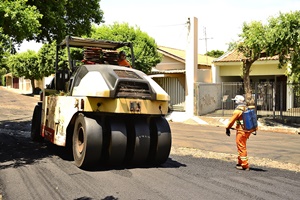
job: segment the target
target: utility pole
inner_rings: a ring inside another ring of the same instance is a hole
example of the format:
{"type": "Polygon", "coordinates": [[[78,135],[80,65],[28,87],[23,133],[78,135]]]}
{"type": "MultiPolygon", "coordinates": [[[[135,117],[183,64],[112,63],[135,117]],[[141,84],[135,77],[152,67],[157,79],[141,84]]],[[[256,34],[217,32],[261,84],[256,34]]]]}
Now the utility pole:
{"type": "Polygon", "coordinates": [[[194,116],[196,106],[194,105],[196,104],[195,100],[194,83],[196,82],[198,75],[197,76],[198,55],[198,20],[196,17],[192,17],[188,19],[188,35],[187,39],[186,56],[186,61],[185,65],[186,71],[186,78],[185,76],[186,82],[185,89],[186,93],[185,100],[185,108],[186,114],[190,117],[194,116]]]}
{"type": "MultiPolygon", "coordinates": [[[[207,41],[209,39],[214,39],[211,37],[212,38],[207,38],[206,32],[206,28],[205,26],[203,31],[204,33],[204,38],[200,38],[199,40],[205,40],[205,50],[206,48],[205,54],[207,54],[207,41]]],[[[206,61],[208,65],[208,62],[207,55],[206,56],[206,61]]]]}

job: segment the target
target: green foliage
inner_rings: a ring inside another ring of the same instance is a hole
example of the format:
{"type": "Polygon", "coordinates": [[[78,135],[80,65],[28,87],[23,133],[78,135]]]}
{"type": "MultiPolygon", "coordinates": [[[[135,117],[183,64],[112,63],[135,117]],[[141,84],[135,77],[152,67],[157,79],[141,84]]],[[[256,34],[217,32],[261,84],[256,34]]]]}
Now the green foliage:
{"type": "Polygon", "coordinates": [[[300,11],[293,11],[295,12],[284,13],[280,13],[278,17],[274,17],[270,18],[269,23],[269,29],[268,36],[270,39],[267,50],[268,54],[272,56],[277,55],[279,56],[279,67],[287,66],[288,70],[287,69],[287,74],[291,82],[300,82],[300,22],[300,11]]]}
{"type": "Polygon", "coordinates": [[[224,53],[224,51],[218,50],[211,50],[213,51],[208,51],[205,55],[212,57],[217,58],[223,55],[224,53]]]}
{"type": "MultiPolygon", "coordinates": [[[[92,24],[98,24],[102,22],[103,12],[100,8],[100,0],[63,0],[59,1],[55,0],[40,1],[32,0],[5,0],[0,2],[0,68],[7,66],[14,75],[19,77],[23,76],[28,79],[39,79],[55,72],[55,60],[56,48],[54,43],[44,45],[38,54],[32,51],[9,56],[13,51],[15,45],[20,44],[23,40],[50,41],[61,41],[67,35],[88,35],[91,30],[92,24]]],[[[65,65],[67,58],[59,65],[61,66],[65,65]]],[[[61,57],[66,58],[66,54],[61,52],[61,57]]]]}
{"type": "Polygon", "coordinates": [[[91,30],[92,24],[100,24],[103,20],[103,12],[100,8],[100,0],[91,0],[87,1],[83,0],[59,0],[61,1],[53,0],[41,1],[31,0],[5,0],[0,2],[0,66],[5,62],[1,59],[4,57],[4,52],[13,52],[14,46],[19,44],[24,40],[48,41],[50,43],[55,40],[60,41],[67,35],[89,35],[91,30]]]}
{"type": "Polygon", "coordinates": [[[246,97],[246,101],[248,104],[252,104],[255,102],[252,98],[252,90],[250,80],[250,69],[253,63],[260,58],[262,54],[261,53],[265,50],[267,45],[266,30],[267,28],[262,23],[257,21],[254,21],[250,23],[245,23],[243,24],[242,33],[238,36],[240,36],[242,42],[238,43],[237,46],[238,51],[242,53],[247,58],[241,60],[242,62],[242,73],[243,71],[242,77],[244,81],[244,86],[246,97]]]}
{"type": "MultiPolygon", "coordinates": [[[[154,39],[150,37],[146,33],[141,31],[139,27],[133,28],[135,27],[131,27],[126,23],[121,24],[117,23],[113,23],[115,24],[109,26],[103,25],[99,27],[93,27],[92,31],[91,38],[106,40],[118,41],[123,42],[132,42],[133,46],[135,58],[135,62],[134,64],[135,68],[140,70],[146,73],[150,72],[152,67],[157,65],[161,61],[162,57],[158,54],[157,50],[157,46],[154,39]]],[[[131,52],[125,48],[124,50],[128,56],[131,52]]]]}
{"type": "Polygon", "coordinates": [[[2,76],[6,74],[7,72],[7,70],[5,68],[1,68],[3,69],[0,69],[0,76],[2,76]]]}
{"type": "MultiPolygon", "coordinates": [[[[56,47],[57,43],[55,41],[49,44],[44,44],[41,48],[38,53],[38,59],[39,71],[42,75],[46,77],[50,75],[55,73],[56,51],[56,47]]],[[[58,69],[63,69],[68,68],[68,58],[67,49],[65,48],[60,50],[59,50],[58,54],[59,58],[58,69]]],[[[75,48],[71,48],[71,58],[75,61],[81,62],[83,58],[83,52],[81,49],[75,48]]]]}
{"type": "MultiPolygon", "coordinates": [[[[24,39],[28,39],[28,40],[32,39],[34,35],[39,33],[40,24],[38,20],[42,18],[42,16],[39,12],[35,6],[31,6],[26,4],[28,0],[5,0],[0,2],[0,26],[2,29],[2,34],[9,36],[13,42],[17,43],[21,43],[24,39]]],[[[2,39],[0,36],[0,40],[2,39]]],[[[48,4],[43,3],[46,5],[48,4]]]]}
{"type": "Polygon", "coordinates": [[[55,69],[56,51],[56,43],[55,41],[49,44],[44,44],[40,49],[38,53],[38,60],[37,60],[39,68],[39,73],[40,71],[41,75],[46,77],[54,73],[55,73],[55,69]]]}
{"type": "Polygon", "coordinates": [[[257,21],[254,21],[248,24],[246,23],[243,24],[242,33],[239,35],[242,41],[242,42],[237,45],[238,50],[243,53],[246,58],[253,63],[256,60],[261,57],[260,56],[262,51],[265,50],[267,42],[266,35],[266,28],[262,23],[257,21]]]}
{"type": "Polygon", "coordinates": [[[21,43],[25,39],[29,40],[33,38],[35,34],[38,34],[40,25],[38,21],[42,16],[38,11],[35,6],[30,6],[26,5],[27,0],[5,0],[0,2],[0,67],[5,67],[5,61],[9,56],[9,54],[15,52],[15,45],[21,43]]]}
{"type": "Polygon", "coordinates": [[[236,42],[232,41],[234,42],[230,42],[228,43],[228,47],[227,51],[231,51],[235,49],[237,49],[238,43],[239,42],[236,42]]]}
{"type": "Polygon", "coordinates": [[[31,50],[28,50],[28,51],[12,55],[8,58],[7,65],[14,76],[19,77],[23,77],[23,75],[25,79],[27,79],[34,80],[32,79],[38,80],[42,78],[43,78],[43,74],[41,74],[38,63],[38,56],[36,52],[31,50]]]}
{"type": "Polygon", "coordinates": [[[0,67],[0,76],[2,85],[6,84],[5,83],[5,77],[4,76],[7,72],[8,71],[4,68],[1,69],[0,67]]]}
{"type": "Polygon", "coordinates": [[[238,44],[237,49],[245,55],[247,58],[242,60],[243,64],[243,76],[246,95],[246,99],[251,97],[251,91],[249,74],[252,64],[262,56],[272,56],[279,55],[279,67],[287,67],[287,73],[290,82],[299,82],[300,80],[300,17],[300,11],[293,11],[295,12],[283,13],[279,13],[278,16],[270,18],[267,25],[262,25],[262,23],[254,21],[248,24],[244,23],[242,31],[240,35],[242,42],[238,44]]]}
{"type": "Polygon", "coordinates": [[[1,83],[4,87],[6,84],[6,79],[3,75],[1,78],[1,81],[2,79],[1,83]]]}
{"type": "Polygon", "coordinates": [[[41,1],[32,0],[28,0],[27,5],[36,6],[38,11],[44,16],[38,20],[41,25],[41,33],[34,38],[38,41],[45,41],[52,42],[53,40],[60,41],[64,39],[66,35],[74,35],[78,36],[83,35],[89,35],[91,30],[92,24],[99,24],[103,22],[103,12],[100,8],[100,0],[59,0],[61,1],[53,0],[41,1]]]}
{"type": "Polygon", "coordinates": [[[5,67],[5,59],[9,56],[12,49],[11,45],[10,44],[10,40],[8,36],[3,33],[3,30],[0,26],[0,69],[4,67],[5,67]]]}

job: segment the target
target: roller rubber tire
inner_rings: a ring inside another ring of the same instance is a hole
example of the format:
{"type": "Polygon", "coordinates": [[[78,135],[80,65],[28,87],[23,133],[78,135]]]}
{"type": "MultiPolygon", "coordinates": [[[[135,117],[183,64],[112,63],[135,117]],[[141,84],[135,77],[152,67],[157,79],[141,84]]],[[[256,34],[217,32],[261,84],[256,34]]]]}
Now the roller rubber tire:
{"type": "Polygon", "coordinates": [[[136,118],[134,121],[134,130],[135,134],[134,149],[133,155],[132,162],[137,164],[144,163],[146,162],[149,155],[150,143],[150,131],[149,126],[146,120],[146,118],[136,118]]]}
{"type": "Polygon", "coordinates": [[[39,102],[39,104],[35,106],[32,119],[31,128],[31,138],[34,142],[35,141],[39,142],[43,140],[43,138],[40,133],[41,133],[41,118],[42,110],[42,106],[39,102]]]}
{"type": "Polygon", "coordinates": [[[165,163],[169,156],[171,149],[172,140],[170,127],[167,121],[164,117],[156,117],[151,119],[151,144],[149,158],[149,163],[157,165],[165,163]]]}
{"type": "Polygon", "coordinates": [[[102,145],[103,138],[102,127],[98,121],[94,119],[86,117],[81,113],[77,117],[75,123],[74,131],[72,141],[72,146],[73,154],[75,165],[81,168],[85,168],[90,167],[98,163],[101,157],[102,145]]]}
{"type": "Polygon", "coordinates": [[[111,136],[108,147],[108,163],[114,165],[123,163],[126,155],[127,141],[127,131],[124,119],[117,117],[111,117],[109,121],[109,127],[111,136]]]}

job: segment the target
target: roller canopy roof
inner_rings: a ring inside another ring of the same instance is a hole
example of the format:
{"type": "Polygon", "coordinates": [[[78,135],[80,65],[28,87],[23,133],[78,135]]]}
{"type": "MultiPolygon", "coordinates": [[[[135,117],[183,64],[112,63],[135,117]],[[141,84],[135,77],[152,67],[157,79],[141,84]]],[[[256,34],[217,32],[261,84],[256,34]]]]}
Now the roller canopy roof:
{"type": "Polygon", "coordinates": [[[71,36],[67,36],[60,44],[60,46],[80,47],[96,47],[104,49],[115,50],[121,47],[125,47],[124,46],[130,47],[131,45],[131,43],[127,42],[119,42],[104,40],[98,40],[87,38],[83,38],[71,36]]]}

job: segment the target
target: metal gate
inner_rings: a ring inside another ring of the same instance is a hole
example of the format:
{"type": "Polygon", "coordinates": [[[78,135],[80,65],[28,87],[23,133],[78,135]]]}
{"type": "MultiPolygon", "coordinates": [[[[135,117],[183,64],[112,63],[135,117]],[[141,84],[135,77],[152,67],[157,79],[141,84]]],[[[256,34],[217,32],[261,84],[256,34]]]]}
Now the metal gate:
{"type": "Polygon", "coordinates": [[[185,91],[184,87],[176,77],[160,77],[158,78],[152,78],[169,94],[170,98],[170,109],[173,110],[184,111],[185,109],[185,91]]]}

